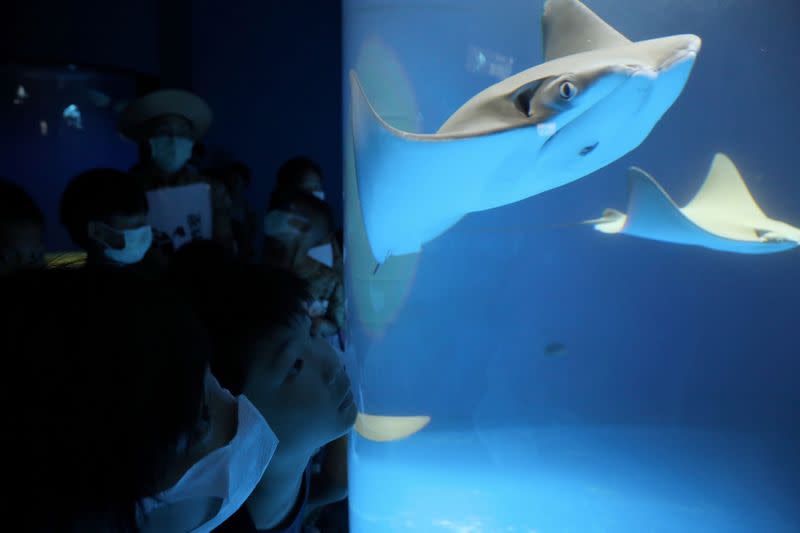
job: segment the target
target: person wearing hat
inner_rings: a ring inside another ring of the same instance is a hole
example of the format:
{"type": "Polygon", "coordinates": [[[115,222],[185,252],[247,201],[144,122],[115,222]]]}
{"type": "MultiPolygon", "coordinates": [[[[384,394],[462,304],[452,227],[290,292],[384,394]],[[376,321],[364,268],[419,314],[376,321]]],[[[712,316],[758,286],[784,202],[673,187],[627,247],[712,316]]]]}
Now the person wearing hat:
{"type": "Polygon", "coordinates": [[[149,190],[164,187],[183,185],[200,181],[204,181],[195,169],[189,165],[195,143],[205,135],[212,121],[212,113],[207,103],[195,94],[183,90],[165,89],[148,94],[131,103],[121,112],[118,126],[122,134],[139,145],[139,162],[131,169],[132,173],[142,178],[144,187],[149,190]]]}
{"type": "MultiPolygon", "coordinates": [[[[146,190],[185,185],[201,182],[210,184],[211,194],[213,239],[235,253],[235,244],[231,223],[231,211],[230,198],[223,183],[200,173],[190,162],[198,142],[206,133],[212,121],[212,113],[207,103],[197,95],[186,91],[174,89],[164,89],[146,95],[133,102],[123,110],[119,118],[119,130],[126,137],[139,145],[139,161],[130,171],[140,178],[146,190]]],[[[154,256],[166,256],[170,253],[162,251],[170,244],[161,240],[156,243],[154,256]]]]}

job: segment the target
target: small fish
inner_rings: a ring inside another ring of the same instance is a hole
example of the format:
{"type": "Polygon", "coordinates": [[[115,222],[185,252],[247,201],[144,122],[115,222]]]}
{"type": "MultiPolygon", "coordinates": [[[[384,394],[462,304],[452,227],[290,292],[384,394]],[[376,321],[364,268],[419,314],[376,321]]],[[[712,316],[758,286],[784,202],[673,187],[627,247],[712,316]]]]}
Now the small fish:
{"type": "Polygon", "coordinates": [[[552,342],[545,345],[544,350],[544,354],[548,356],[562,355],[562,354],[566,353],[566,345],[562,343],[558,342],[552,342]]]}

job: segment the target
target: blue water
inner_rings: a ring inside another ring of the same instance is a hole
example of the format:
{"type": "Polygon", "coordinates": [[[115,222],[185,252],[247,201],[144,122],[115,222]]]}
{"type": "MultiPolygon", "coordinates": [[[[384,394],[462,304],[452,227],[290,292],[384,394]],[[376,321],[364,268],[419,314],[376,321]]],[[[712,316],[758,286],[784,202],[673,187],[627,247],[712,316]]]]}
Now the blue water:
{"type": "Polygon", "coordinates": [[[399,446],[357,443],[351,466],[351,522],[353,531],[553,532],[706,531],[712,532],[796,531],[796,523],[791,518],[794,503],[774,483],[780,476],[780,465],[771,464],[760,442],[752,437],[723,435],[696,430],[623,427],[582,428],[560,426],[530,429],[507,427],[474,431],[435,428],[399,446]]]}
{"type": "Polygon", "coordinates": [[[794,139],[800,138],[800,104],[797,100],[800,5],[791,0],[755,1],[586,0],[585,4],[632,41],[691,32],[703,38],[703,46],[685,90],[641,146],[613,164],[577,182],[512,205],[470,215],[415,255],[392,258],[375,273],[360,217],[349,125],[349,70],[355,68],[375,106],[391,124],[410,131],[433,132],[467,99],[497,81],[541,62],[540,0],[345,0],[343,61],[349,367],[353,373],[360,409],[371,414],[431,416],[430,425],[403,441],[376,443],[354,435],[350,452],[351,529],[354,533],[415,532],[789,532],[800,531],[800,428],[800,369],[797,304],[800,299],[800,250],[753,257],[602,233],[571,223],[598,216],[606,206],[625,209],[628,165],[649,171],[682,206],[698,188],[717,150],[731,156],[760,205],[773,218],[800,226],[800,185],[795,168],[794,139]],[[477,51],[486,59],[476,68],[477,51]]]}

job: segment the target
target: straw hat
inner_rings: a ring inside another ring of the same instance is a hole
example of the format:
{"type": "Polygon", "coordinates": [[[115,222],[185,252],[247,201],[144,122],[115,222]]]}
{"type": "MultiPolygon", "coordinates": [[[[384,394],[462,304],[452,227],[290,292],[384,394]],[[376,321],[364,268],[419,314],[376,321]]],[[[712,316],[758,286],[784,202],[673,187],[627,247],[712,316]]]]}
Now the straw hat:
{"type": "Polygon", "coordinates": [[[195,140],[200,138],[207,132],[212,120],[212,113],[210,108],[204,100],[196,95],[187,91],[172,89],[165,89],[150,93],[136,100],[127,106],[120,114],[118,125],[120,132],[129,139],[138,140],[146,133],[142,130],[146,123],[157,117],[165,115],[177,115],[186,118],[192,125],[195,140]]]}

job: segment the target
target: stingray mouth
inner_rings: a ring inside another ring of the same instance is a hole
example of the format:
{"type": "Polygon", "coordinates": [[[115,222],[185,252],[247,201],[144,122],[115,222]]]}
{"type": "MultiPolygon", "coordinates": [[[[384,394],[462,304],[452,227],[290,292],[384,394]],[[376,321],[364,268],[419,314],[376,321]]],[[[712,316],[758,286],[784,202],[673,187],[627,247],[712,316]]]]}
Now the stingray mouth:
{"type": "Polygon", "coordinates": [[[579,152],[580,157],[581,156],[585,156],[592,152],[599,144],[599,141],[591,145],[586,146],[582,148],[579,152]]]}

